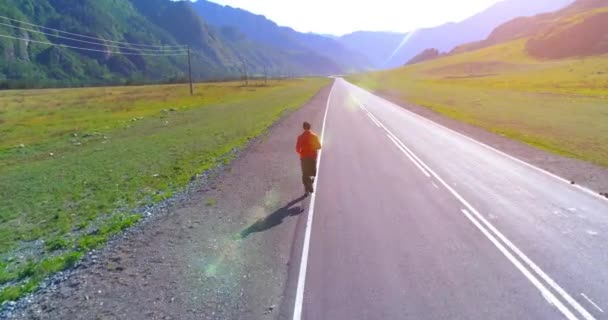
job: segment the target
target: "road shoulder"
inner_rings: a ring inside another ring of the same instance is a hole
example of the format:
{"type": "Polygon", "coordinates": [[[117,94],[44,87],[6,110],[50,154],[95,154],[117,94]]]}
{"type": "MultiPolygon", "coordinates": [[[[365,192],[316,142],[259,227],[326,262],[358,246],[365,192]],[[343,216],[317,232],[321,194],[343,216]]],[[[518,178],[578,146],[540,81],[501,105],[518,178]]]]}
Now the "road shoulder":
{"type": "Polygon", "coordinates": [[[308,199],[303,199],[298,160],[294,150],[296,138],[300,131],[302,121],[310,121],[319,131],[330,90],[328,85],[301,108],[284,117],[272,126],[265,135],[250,143],[237,159],[211,181],[196,188],[187,199],[168,208],[167,213],[155,221],[111,244],[96,257],[94,262],[85,264],[73,270],[69,278],[50,287],[33,298],[27,307],[12,314],[11,319],[277,319],[286,293],[288,273],[294,242],[308,199]]]}

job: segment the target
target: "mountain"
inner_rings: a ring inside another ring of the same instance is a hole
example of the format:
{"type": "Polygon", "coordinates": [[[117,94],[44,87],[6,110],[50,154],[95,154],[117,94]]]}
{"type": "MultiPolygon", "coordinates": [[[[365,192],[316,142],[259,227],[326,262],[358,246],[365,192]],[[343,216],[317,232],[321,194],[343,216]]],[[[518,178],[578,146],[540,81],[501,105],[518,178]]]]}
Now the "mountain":
{"type": "Polygon", "coordinates": [[[598,55],[608,53],[608,2],[601,0],[578,0],[573,4],[555,12],[543,14],[532,17],[525,17],[517,18],[498,27],[491,33],[487,39],[478,42],[462,45],[454,49],[452,53],[471,51],[518,39],[527,38],[526,48],[529,54],[538,58],[548,59],[598,55]]]}
{"type": "MultiPolygon", "coordinates": [[[[86,43],[63,38],[53,37],[25,30],[45,30],[27,24],[1,19],[0,35],[28,39],[25,41],[0,37],[0,81],[13,83],[17,82],[42,83],[42,86],[55,84],[74,85],[85,82],[91,84],[138,78],[143,76],[155,78],[165,75],[169,78],[177,75],[178,66],[184,66],[184,58],[168,57],[161,60],[148,56],[115,55],[110,52],[115,48],[108,43],[85,38],[86,43]],[[72,46],[80,46],[89,50],[75,50],[37,43],[33,41],[50,42],[72,46]],[[142,70],[147,66],[155,66],[146,71],[142,70]]],[[[113,3],[115,1],[83,1],[79,2],[54,0],[5,0],[0,3],[0,15],[14,19],[80,34],[90,37],[101,37],[139,43],[174,45],[178,44],[168,33],[154,25],[137,12],[130,2],[124,1],[113,3]]],[[[119,51],[133,53],[138,52],[126,46],[119,51]]],[[[73,39],[78,37],[69,36],[73,39]]]]}
{"type": "Polygon", "coordinates": [[[359,31],[339,37],[338,40],[344,46],[353,51],[358,52],[365,56],[370,62],[374,68],[379,69],[384,68],[391,55],[394,51],[405,38],[408,34],[388,32],[373,32],[359,31]]]}
{"type": "MultiPolygon", "coordinates": [[[[184,81],[187,77],[188,66],[185,46],[192,48],[192,69],[194,80],[208,80],[240,77],[245,68],[249,74],[261,74],[266,70],[272,75],[287,74],[298,75],[321,74],[332,74],[344,71],[340,64],[323,56],[316,56],[307,51],[281,50],[252,39],[236,28],[210,26],[194,9],[191,3],[186,1],[154,0],[4,0],[0,2],[0,16],[10,19],[0,18],[0,88],[28,87],[67,86],[184,81]],[[70,33],[58,33],[53,30],[60,30],[70,33]]],[[[321,36],[320,45],[325,45],[323,39],[333,40],[321,36]]]]}
{"type": "Polygon", "coordinates": [[[431,49],[427,49],[417,55],[408,61],[405,65],[417,64],[422,62],[439,58],[442,56],[440,52],[436,49],[432,48],[431,49]]]}
{"type": "Polygon", "coordinates": [[[544,29],[529,39],[526,48],[531,55],[540,58],[554,59],[563,58],[600,55],[608,53],[608,2],[601,0],[595,0],[599,5],[600,1],[603,5],[602,9],[586,10],[579,14],[571,15],[567,17],[562,16],[560,20],[562,22],[558,28],[550,29],[544,29]]]}
{"type": "Polygon", "coordinates": [[[489,8],[461,22],[445,24],[437,27],[417,30],[413,31],[410,38],[387,63],[387,67],[397,67],[402,65],[409,60],[422,51],[429,48],[435,48],[442,52],[448,52],[459,45],[485,39],[498,26],[514,18],[525,16],[531,16],[540,13],[554,11],[562,8],[573,2],[573,0],[505,0],[495,4],[489,8]]]}
{"type": "Polygon", "coordinates": [[[232,27],[237,29],[255,42],[263,44],[275,49],[303,56],[307,56],[310,63],[321,63],[326,64],[333,63],[342,72],[362,71],[370,68],[371,64],[366,58],[355,50],[351,50],[344,46],[334,37],[326,36],[310,33],[300,33],[290,28],[281,26],[261,15],[257,15],[241,9],[228,6],[224,6],[204,0],[199,0],[192,4],[194,8],[209,24],[220,27],[232,27]]]}

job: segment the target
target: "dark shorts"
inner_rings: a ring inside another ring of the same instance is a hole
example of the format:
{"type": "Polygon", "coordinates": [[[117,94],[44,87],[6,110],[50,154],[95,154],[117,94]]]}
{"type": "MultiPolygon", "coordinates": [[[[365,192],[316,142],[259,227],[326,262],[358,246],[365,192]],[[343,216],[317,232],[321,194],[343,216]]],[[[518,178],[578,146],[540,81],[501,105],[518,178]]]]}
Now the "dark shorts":
{"type": "Polygon", "coordinates": [[[303,158],[302,160],[301,158],[302,175],[307,177],[311,177],[316,176],[317,170],[317,160],[313,158],[303,158]]]}
{"type": "Polygon", "coordinates": [[[307,192],[313,192],[313,181],[312,177],[315,177],[317,173],[317,162],[316,158],[301,158],[302,176],[302,181],[307,192]]]}

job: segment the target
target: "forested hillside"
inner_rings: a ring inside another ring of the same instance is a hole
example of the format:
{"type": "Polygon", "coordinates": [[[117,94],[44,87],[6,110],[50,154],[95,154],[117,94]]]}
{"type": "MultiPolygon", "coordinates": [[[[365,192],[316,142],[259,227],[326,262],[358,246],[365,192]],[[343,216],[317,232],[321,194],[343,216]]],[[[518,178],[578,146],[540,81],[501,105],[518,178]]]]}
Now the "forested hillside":
{"type": "Polygon", "coordinates": [[[235,28],[209,26],[188,2],[174,2],[167,0],[5,0],[0,3],[0,88],[119,84],[182,81],[187,77],[187,45],[192,49],[192,69],[195,80],[215,80],[238,77],[246,72],[250,75],[261,74],[266,70],[270,75],[291,74],[328,74],[341,71],[338,66],[327,60],[322,63],[310,63],[310,56],[279,50],[253,41],[235,28]]]}

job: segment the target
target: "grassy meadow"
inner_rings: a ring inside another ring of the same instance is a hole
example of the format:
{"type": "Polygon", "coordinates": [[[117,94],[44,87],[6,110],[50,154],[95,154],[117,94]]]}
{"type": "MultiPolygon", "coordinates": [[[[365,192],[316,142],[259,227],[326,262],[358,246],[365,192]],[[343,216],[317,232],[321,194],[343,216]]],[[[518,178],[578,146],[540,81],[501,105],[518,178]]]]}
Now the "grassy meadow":
{"type": "Polygon", "coordinates": [[[442,114],[554,153],[591,162],[608,168],[608,56],[555,60],[536,60],[526,53],[524,39],[479,50],[446,57],[393,70],[352,76],[349,80],[368,89],[396,97],[402,100],[427,107],[442,114]]]}
{"type": "Polygon", "coordinates": [[[329,83],[326,79],[271,81],[267,86],[243,86],[239,83],[198,84],[194,96],[190,96],[187,86],[180,85],[15,91],[0,91],[0,302],[17,298],[24,293],[34,290],[42,277],[73,265],[87,250],[101,246],[112,234],[134,224],[140,217],[131,213],[133,208],[163,200],[184,187],[194,176],[229,159],[231,150],[244,146],[248,140],[261,134],[284,113],[299,107],[314,95],[323,86],[329,83]]]}

